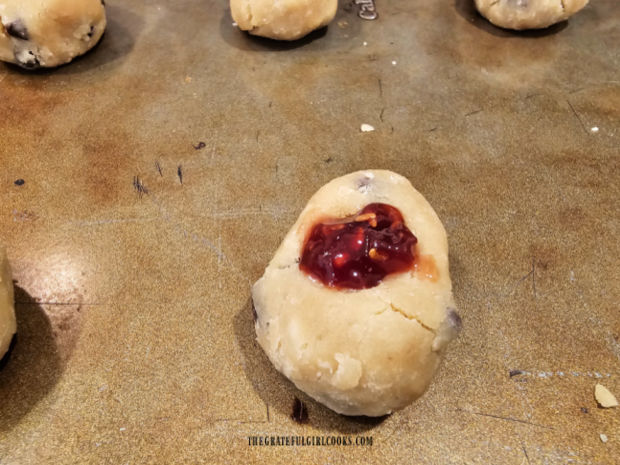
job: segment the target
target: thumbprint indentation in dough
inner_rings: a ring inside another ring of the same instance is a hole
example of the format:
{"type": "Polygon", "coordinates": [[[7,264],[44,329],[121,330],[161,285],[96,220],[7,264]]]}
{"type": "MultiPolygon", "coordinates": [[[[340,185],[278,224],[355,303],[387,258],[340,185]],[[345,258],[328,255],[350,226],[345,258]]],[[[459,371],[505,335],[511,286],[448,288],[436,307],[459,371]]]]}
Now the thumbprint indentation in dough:
{"type": "Polygon", "coordinates": [[[416,247],[418,240],[406,225],[401,212],[394,206],[383,203],[371,203],[353,215],[343,218],[330,218],[316,222],[307,237],[303,249],[299,269],[329,287],[339,289],[365,289],[378,286],[386,277],[410,270],[414,264],[417,256],[416,247]]]}

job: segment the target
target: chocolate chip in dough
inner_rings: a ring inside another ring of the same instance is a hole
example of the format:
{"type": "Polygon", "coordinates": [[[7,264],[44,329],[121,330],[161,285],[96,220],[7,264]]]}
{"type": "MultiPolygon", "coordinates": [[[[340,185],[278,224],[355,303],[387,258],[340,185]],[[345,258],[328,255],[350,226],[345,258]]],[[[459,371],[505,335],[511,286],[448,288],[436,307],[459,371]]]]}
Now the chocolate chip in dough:
{"type": "Polygon", "coordinates": [[[27,29],[22,20],[18,19],[18,20],[14,21],[6,26],[6,30],[9,35],[16,38],[23,40],[29,40],[29,34],[27,29]]]}
{"type": "Polygon", "coordinates": [[[448,311],[447,316],[448,320],[452,326],[456,331],[456,332],[460,332],[462,329],[463,323],[462,325],[462,320],[460,316],[455,309],[451,308],[448,308],[448,311]]]}

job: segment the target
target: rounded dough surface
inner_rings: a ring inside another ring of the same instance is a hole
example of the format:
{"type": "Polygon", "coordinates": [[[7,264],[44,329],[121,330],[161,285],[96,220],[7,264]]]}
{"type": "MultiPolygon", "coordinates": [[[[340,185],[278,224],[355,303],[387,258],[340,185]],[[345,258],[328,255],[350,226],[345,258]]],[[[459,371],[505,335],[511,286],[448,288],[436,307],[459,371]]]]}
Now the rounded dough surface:
{"type": "Polygon", "coordinates": [[[445,230],[433,209],[420,193],[415,190],[406,178],[389,171],[370,170],[357,172],[335,179],[320,189],[311,199],[287,235],[260,279],[254,285],[252,295],[256,313],[255,327],[258,342],[276,368],[310,396],[337,412],[347,415],[382,416],[405,406],[424,393],[438,365],[442,350],[456,334],[460,320],[454,309],[448,262],[448,248],[445,230]],[[301,271],[298,262],[307,236],[314,224],[326,218],[344,218],[357,213],[367,205],[375,202],[386,203],[398,208],[403,216],[405,224],[418,239],[417,250],[418,255],[434,262],[433,278],[417,268],[387,276],[378,286],[362,290],[340,290],[328,287],[301,271]]]}
{"type": "Polygon", "coordinates": [[[14,298],[13,285],[11,273],[4,249],[0,248],[0,359],[4,356],[9,348],[12,338],[16,331],[16,321],[14,309],[14,298]]]}
{"type": "Polygon", "coordinates": [[[516,30],[545,28],[567,19],[580,10],[587,4],[589,0],[475,0],[478,11],[492,23],[499,27],[516,30]]]}
{"type": "Polygon", "coordinates": [[[13,63],[25,68],[34,69],[41,67],[53,67],[70,62],[74,58],[85,53],[98,43],[106,26],[106,19],[103,0],[0,0],[0,60],[13,63]]]}
{"type": "Polygon", "coordinates": [[[338,0],[230,0],[231,15],[240,29],[255,35],[280,40],[296,40],[319,28],[325,26],[334,19],[337,9],[338,0]]]}

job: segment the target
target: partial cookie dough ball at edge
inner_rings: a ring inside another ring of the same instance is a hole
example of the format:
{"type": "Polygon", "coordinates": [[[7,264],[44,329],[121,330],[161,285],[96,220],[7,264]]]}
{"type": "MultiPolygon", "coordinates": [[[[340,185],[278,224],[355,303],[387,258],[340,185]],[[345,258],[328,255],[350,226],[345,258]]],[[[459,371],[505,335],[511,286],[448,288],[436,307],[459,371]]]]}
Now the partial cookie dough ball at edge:
{"type": "Polygon", "coordinates": [[[247,31],[251,34],[277,40],[285,40],[290,41],[300,39],[313,31],[329,24],[335,16],[338,4],[337,0],[280,0],[276,2],[272,0],[230,0],[230,6],[232,18],[241,30],[247,31]]]}
{"type": "Polygon", "coordinates": [[[0,0],[0,60],[12,63],[27,69],[48,68],[62,65],[87,52],[97,44],[103,35],[106,25],[106,18],[103,0],[46,0],[38,1],[0,0]]]}
{"type": "Polygon", "coordinates": [[[448,266],[447,240],[443,226],[430,205],[402,176],[386,171],[375,170],[353,173],[330,182],[314,195],[284,240],[262,277],[254,286],[252,293],[257,316],[256,326],[257,340],[275,367],[309,395],[338,413],[349,415],[381,416],[404,407],[423,394],[435,373],[445,346],[455,335],[459,317],[449,309],[454,309],[448,266]],[[435,260],[438,273],[437,281],[421,279],[415,270],[386,277],[379,286],[358,291],[336,290],[327,287],[301,272],[295,260],[300,256],[306,234],[320,217],[343,218],[355,213],[372,202],[387,202],[400,210],[408,227],[418,238],[419,253],[435,260]]]}
{"type": "Polygon", "coordinates": [[[8,261],[4,249],[0,246],[0,359],[2,359],[10,347],[11,341],[16,331],[16,321],[14,307],[14,294],[12,277],[8,261]]]}
{"type": "Polygon", "coordinates": [[[566,20],[584,7],[590,0],[475,0],[477,10],[493,24],[501,28],[517,30],[543,29],[566,20]]]}

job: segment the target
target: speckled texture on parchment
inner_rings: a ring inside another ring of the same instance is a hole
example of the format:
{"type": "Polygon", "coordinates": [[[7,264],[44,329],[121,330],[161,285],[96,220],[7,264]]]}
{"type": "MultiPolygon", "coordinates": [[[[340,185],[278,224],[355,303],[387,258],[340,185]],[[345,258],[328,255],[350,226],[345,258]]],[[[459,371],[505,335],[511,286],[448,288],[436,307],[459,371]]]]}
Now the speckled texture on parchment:
{"type": "Polygon", "coordinates": [[[226,1],[108,1],[108,32],[94,52],[59,70],[31,74],[0,64],[0,241],[7,246],[15,277],[19,336],[0,374],[0,464],[209,464],[218,463],[615,464],[620,454],[620,409],[598,410],[592,391],[597,381],[620,394],[619,242],[620,14],[616,0],[595,0],[567,23],[539,33],[514,34],[496,29],[475,14],[470,1],[378,1],[379,21],[363,21],[343,2],[331,27],[298,44],[279,45],[245,36],[232,26],[226,1]],[[417,403],[378,422],[340,417],[302,395],[272,368],[254,341],[249,290],[311,194],[330,179],[364,167],[390,169],[405,175],[436,209],[448,232],[455,297],[464,321],[464,332],[451,346],[430,390],[417,403]],[[249,435],[373,436],[373,447],[249,447],[249,435]],[[307,404],[308,422],[300,426],[289,418],[295,395],[307,404]],[[363,122],[377,128],[362,134],[363,122]]]}

